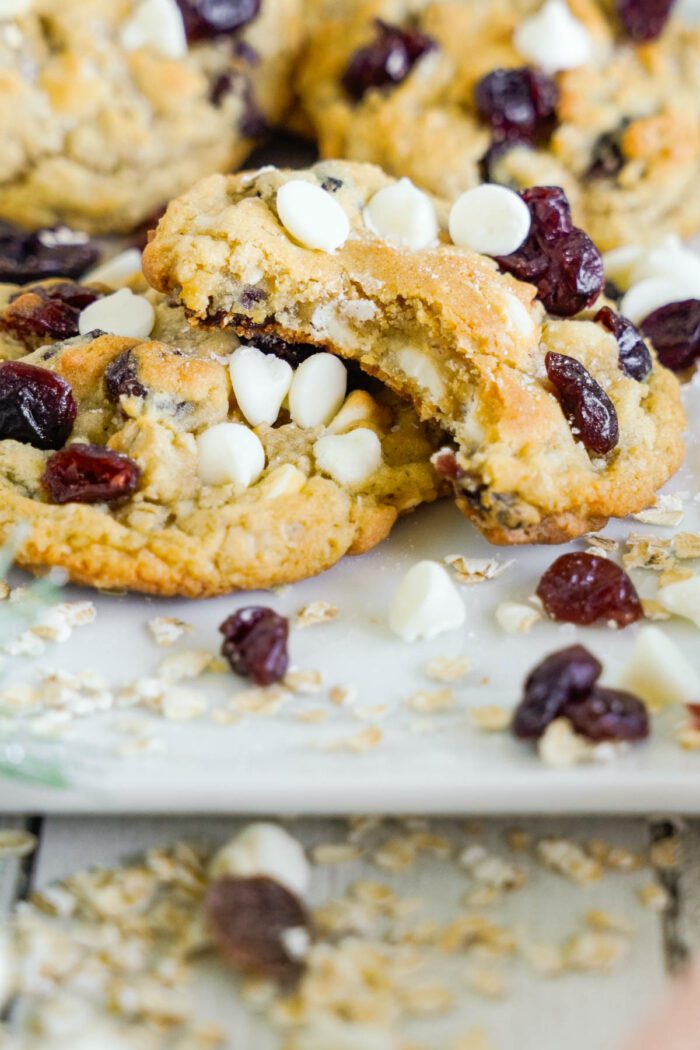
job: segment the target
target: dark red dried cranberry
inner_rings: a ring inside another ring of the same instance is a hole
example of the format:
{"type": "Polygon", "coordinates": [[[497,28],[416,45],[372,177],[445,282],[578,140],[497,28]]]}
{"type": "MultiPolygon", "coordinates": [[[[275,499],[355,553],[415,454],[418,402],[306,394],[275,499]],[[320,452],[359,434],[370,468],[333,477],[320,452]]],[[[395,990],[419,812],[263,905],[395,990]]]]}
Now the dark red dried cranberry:
{"type": "Polygon", "coordinates": [[[42,481],[55,504],[63,504],[72,502],[87,503],[112,502],[130,495],[135,491],[141,476],[141,468],[128,457],[101,446],[82,444],[74,444],[53,455],[48,459],[42,481]]]}
{"type": "Polygon", "coordinates": [[[634,42],[647,42],[655,39],[661,34],[669,17],[674,0],[617,0],[618,13],[625,32],[634,42]]]}
{"type": "Polygon", "coordinates": [[[441,450],[436,456],[433,461],[436,470],[439,475],[453,481],[461,480],[465,475],[464,469],[460,466],[454,453],[450,450],[441,450]]]}
{"type": "Polygon", "coordinates": [[[29,286],[11,299],[0,320],[0,327],[29,344],[39,344],[47,340],[63,340],[79,335],[79,317],[82,310],[100,297],[98,292],[71,281],[62,281],[47,286],[41,285],[29,286]]]}
{"type": "Polygon", "coordinates": [[[58,374],[30,364],[15,361],[0,364],[0,440],[10,439],[29,444],[38,449],[47,450],[61,448],[70,436],[76,416],[77,408],[70,384],[58,374]]]}
{"type": "Polygon", "coordinates": [[[438,46],[433,39],[418,30],[388,24],[378,19],[374,21],[377,35],[374,41],[354,53],[342,77],[342,83],[346,91],[356,100],[360,100],[369,89],[393,86],[403,81],[408,75],[417,61],[425,54],[438,46]]]}
{"type": "Polygon", "coordinates": [[[96,263],[100,255],[99,248],[85,235],[69,230],[65,227],[28,232],[7,222],[0,221],[0,281],[21,284],[54,276],[58,277],[77,278],[96,263]]]}
{"type": "Polygon", "coordinates": [[[297,368],[303,361],[314,354],[321,352],[321,348],[310,344],[303,344],[289,343],[273,334],[253,334],[248,341],[252,345],[264,353],[273,355],[289,363],[293,368],[297,368]]]}
{"type": "Polygon", "coordinates": [[[700,356],[700,300],[690,299],[663,306],[654,311],[641,322],[641,328],[644,334],[652,343],[662,364],[673,371],[683,371],[690,367],[700,356]]]}
{"type": "Polygon", "coordinates": [[[224,637],[221,651],[235,673],[252,679],[259,685],[269,685],[282,679],[287,671],[289,660],[287,647],[289,627],[288,620],[267,607],[252,606],[243,608],[226,619],[219,629],[224,637]]]}
{"type": "Polygon", "coordinates": [[[311,920],[302,902],[284,886],[269,877],[259,876],[247,878],[223,877],[213,882],[207,891],[204,906],[207,925],[223,957],[237,970],[284,982],[292,981],[300,975],[303,965],[303,955],[295,952],[288,937],[291,931],[301,932],[302,948],[307,937],[310,941],[311,920]]]}
{"type": "Polygon", "coordinates": [[[515,735],[522,739],[539,739],[549,724],[560,715],[566,703],[588,696],[602,672],[602,664],[582,645],[574,645],[549,655],[532,671],[526,680],[523,697],[515,713],[512,726],[515,735]]]}
{"type": "Polygon", "coordinates": [[[616,410],[610,398],[582,364],[573,358],[550,351],[546,354],[545,363],[549,379],[556,388],[563,411],[577,435],[589,451],[605,455],[617,446],[619,439],[619,426],[616,410]]]}
{"type": "Polygon", "coordinates": [[[268,129],[266,118],[260,109],[255,98],[252,84],[250,78],[243,72],[234,70],[222,74],[215,79],[210,90],[210,97],[213,104],[219,106],[227,95],[234,95],[241,101],[242,110],[238,123],[238,129],[243,136],[250,138],[258,138],[263,136],[268,129]]]}
{"type": "Polygon", "coordinates": [[[599,179],[614,178],[624,167],[625,159],[622,147],[622,135],[626,124],[620,128],[604,133],[599,137],[594,145],[590,164],[585,175],[590,179],[599,179]]]}
{"type": "Polygon", "coordinates": [[[519,279],[536,285],[540,299],[551,314],[564,317],[572,316],[595,301],[604,285],[603,261],[599,251],[587,235],[572,224],[569,204],[564,191],[557,187],[535,187],[524,191],[520,195],[529,208],[531,216],[531,228],[528,236],[519,249],[511,255],[496,257],[500,267],[519,279]]]}
{"type": "Polygon", "coordinates": [[[261,0],[176,0],[182,13],[187,36],[190,42],[234,33],[257,17],[261,6],[261,0]]]}
{"type": "Polygon", "coordinates": [[[617,314],[609,307],[603,307],[596,313],[594,320],[613,334],[617,340],[619,352],[619,366],[624,374],[638,381],[643,381],[652,369],[652,360],[651,355],[638,329],[626,318],[617,314]]]}
{"type": "Polygon", "coordinates": [[[600,621],[613,622],[622,629],[644,616],[640,600],[633,583],[625,571],[609,559],[585,552],[572,552],[560,556],[543,575],[536,590],[547,614],[555,620],[584,625],[590,625],[600,621]]]}
{"type": "Polygon", "coordinates": [[[555,81],[541,71],[527,67],[512,69],[496,69],[482,78],[475,86],[475,104],[480,117],[490,125],[494,142],[508,140],[543,143],[550,137],[556,125],[556,108],[558,101],[558,89],[555,81]]]}
{"type": "Polygon", "coordinates": [[[649,717],[644,703],[635,696],[627,692],[601,687],[594,687],[586,698],[566,702],[560,713],[570,721],[574,730],[592,742],[621,741],[634,741],[646,738],[649,734],[649,717]]]}
{"type": "Polygon", "coordinates": [[[113,360],[106,369],[104,374],[106,391],[109,400],[115,403],[119,401],[121,396],[143,398],[147,393],[146,388],[139,382],[135,357],[131,351],[125,351],[113,360]]]}

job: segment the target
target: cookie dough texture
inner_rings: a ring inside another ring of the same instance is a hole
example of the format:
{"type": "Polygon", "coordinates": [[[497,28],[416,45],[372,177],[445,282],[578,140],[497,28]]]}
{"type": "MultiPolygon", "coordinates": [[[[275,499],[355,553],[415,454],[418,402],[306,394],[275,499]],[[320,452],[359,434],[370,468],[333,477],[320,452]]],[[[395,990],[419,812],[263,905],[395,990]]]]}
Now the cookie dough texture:
{"type": "Polygon", "coordinates": [[[127,52],[120,41],[122,31],[138,6],[139,0],[33,0],[27,15],[0,23],[0,217],[30,228],[64,223],[93,233],[124,232],[138,226],[201,176],[240,165],[252,147],[262,118],[269,124],[280,120],[289,104],[291,72],[301,35],[299,0],[263,0],[260,15],[234,35],[192,43],[183,59],[166,58],[151,46],[127,52]],[[226,91],[221,77],[231,77],[226,91]]]}
{"type": "MultiPolygon", "coordinates": [[[[541,0],[366,0],[357,4],[316,0],[311,32],[300,67],[297,81],[303,112],[320,144],[321,155],[377,163],[392,175],[407,176],[433,193],[450,198],[481,180],[480,163],[490,145],[490,132],[473,105],[475,83],[494,69],[527,65],[513,44],[514,29],[541,6],[541,0]],[[354,52],[375,40],[377,18],[392,24],[415,26],[434,39],[438,47],[423,56],[402,83],[392,88],[370,90],[357,102],[343,89],[342,76],[354,52]]],[[[609,0],[568,0],[571,11],[586,26],[594,45],[590,64],[555,75],[559,89],[558,124],[549,142],[534,149],[523,147],[509,150],[492,167],[492,179],[517,188],[547,184],[565,187],[577,220],[603,249],[673,231],[688,235],[700,227],[700,196],[694,191],[700,171],[700,29],[672,20],[657,41],[639,47],[621,39],[609,0]],[[611,136],[622,153],[622,167],[609,177],[587,175],[603,136],[611,136]]]]}
{"type": "Polygon", "coordinates": [[[157,331],[168,332],[172,342],[140,341],[106,335],[75,339],[36,350],[24,360],[59,373],[71,383],[79,410],[71,440],[103,445],[133,458],[143,470],[138,492],[124,502],[111,505],[51,504],[41,481],[48,454],[12,440],[0,441],[0,543],[22,522],[31,528],[17,555],[17,562],[35,571],[59,565],[73,581],[105,589],[130,589],[154,594],[204,597],[242,589],[265,588],[306,578],[332,566],[343,554],[365,552],[387,535],[399,514],[437,496],[440,486],[429,460],[437,444],[429,440],[411,408],[388,393],[372,397],[363,390],[349,395],[354,411],[345,415],[348,430],[357,425],[373,428],[382,443],[383,464],[359,486],[344,487],[322,473],[315,464],[313,446],[325,429],[302,430],[283,415],[276,425],[255,428],[266,452],[266,468],[259,481],[243,491],[232,484],[204,486],[198,478],[196,435],[223,421],[245,423],[234,401],[225,357],[238,343],[232,334],[216,332],[191,341],[181,312],[166,306],[157,331]],[[143,394],[111,401],[103,378],[110,363],[124,354],[143,394]],[[179,328],[172,313],[180,313],[179,328]]]}
{"type": "MultiPolygon", "coordinates": [[[[681,464],[684,419],[676,377],[657,364],[642,384],[622,374],[615,338],[588,319],[558,320],[546,316],[531,286],[499,273],[494,261],[444,242],[416,253],[394,248],[366,230],[362,209],[374,192],[392,181],[375,166],[325,161],[300,176],[318,184],[340,181],[334,193],[352,221],[351,236],[335,254],[306,250],[293,242],[280,224],[275,207],[277,188],[297,172],[263,171],[256,175],[212,176],[171,204],[145,254],[145,274],[157,289],[176,296],[200,324],[229,326],[240,333],[271,332],[288,340],[310,342],[357,361],[399,395],[412,401],[422,420],[436,422],[453,435],[466,487],[460,495],[460,505],[490,540],[498,543],[559,542],[601,526],[609,516],[623,516],[652,504],[655,492],[681,464]],[[592,457],[575,436],[545,375],[544,356],[549,349],[580,359],[607,392],[618,411],[620,443],[607,458],[592,457]]],[[[444,227],[446,207],[436,203],[444,227]]]]}

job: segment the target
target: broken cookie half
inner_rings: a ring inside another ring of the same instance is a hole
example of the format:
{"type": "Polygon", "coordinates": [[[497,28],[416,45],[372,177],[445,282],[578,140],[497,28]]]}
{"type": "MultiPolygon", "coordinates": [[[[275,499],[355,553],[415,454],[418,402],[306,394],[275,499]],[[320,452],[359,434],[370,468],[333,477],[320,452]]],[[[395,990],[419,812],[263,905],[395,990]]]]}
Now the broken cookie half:
{"type": "Polygon", "coordinates": [[[656,490],[676,471],[682,459],[684,418],[676,378],[659,364],[642,341],[630,357],[630,332],[621,332],[618,315],[599,317],[590,309],[599,296],[603,279],[597,251],[582,231],[572,226],[566,199],[559,189],[537,188],[518,196],[500,187],[478,187],[481,197],[450,206],[418,191],[408,180],[395,181],[373,166],[350,162],[326,162],[304,171],[267,170],[205,180],[170,205],[145,253],[145,274],[154,287],[181,302],[194,325],[233,329],[250,340],[312,345],[352,361],[415,406],[421,420],[442,427],[447,441],[433,462],[453,484],[459,505],[489,539],[498,543],[559,542],[602,526],[608,516],[624,516],[651,504],[656,490]],[[527,224],[512,198],[527,206],[527,224]],[[495,202],[482,195],[497,190],[495,202]]]}

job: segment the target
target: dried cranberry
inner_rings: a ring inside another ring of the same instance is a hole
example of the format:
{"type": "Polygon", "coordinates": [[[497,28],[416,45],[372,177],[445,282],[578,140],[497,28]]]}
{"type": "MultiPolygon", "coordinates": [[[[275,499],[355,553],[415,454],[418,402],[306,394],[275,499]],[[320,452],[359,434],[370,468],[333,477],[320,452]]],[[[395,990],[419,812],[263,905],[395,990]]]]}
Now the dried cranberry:
{"type": "Polygon", "coordinates": [[[523,698],[516,710],[513,721],[513,730],[516,736],[522,739],[537,739],[543,734],[549,724],[560,715],[566,703],[586,697],[591,691],[602,672],[602,664],[582,645],[574,645],[550,655],[535,668],[526,679],[523,698]]]}
{"type": "Polygon", "coordinates": [[[106,392],[110,401],[117,403],[121,396],[143,398],[147,393],[146,388],[139,382],[135,357],[131,351],[125,351],[117,357],[109,364],[104,373],[106,392]]]}
{"type": "Polygon", "coordinates": [[[425,54],[438,46],[432,38],[415,29],[407,29],[386,23],[378,19],[374,21],[377,35],[374,41],[354,53],[342,77],[342,83],[346,91],[356,100],[360,100],[369,89],[393,86],[403,81],[408,75],[417,61],[425,54]]]}
{"type": "Polygon", "coordinates": [[[301,363],[309,357],[320,352],[320,348],[311,344],[289,343],[274,335],[261,333],[250,335],[248,342],[264,353],[273,355],[289,363],[293,368],[297,368],[301,363]]]}
{"type": "Polygon", "coordinates": [[[651,354],[646,346],[638,329],[626,318],[617,314],[609,307],[603,307],[596,313],[594,320],[613,334],[617,340],[619,352],[619,366],[624,374],[638,381],[642,381],[651,372],[652,366],[651,354]]]}
{"type": "Polygon", "coordinates": [[[276,881],[264,876],[247,878],[223,877],[213,882],[206,895],[204,907],[208,927],[221,953],[228,962],[238,970],[285,982],[301,975],[304,941],[310,938],[310,918],[302,902],[285,887],[276,881]],[[301,933],[301,953],[294,952],[289,935],[293,931],[301,933]]]}
{"type": "Polygon", "coordinates": [[[643,617],[643,609],[635,587],[628,575],[611,560],[585,552],[572,552],[560,556],[542,576],[536,592],[549,616],[556,620],[569,622],[581,625],[590,625],[599,621],[612,621],[621,629],[643,617]]]}
{"type": "Polygon", "coordinates": [[[587,235],[572,224],[569,204],[564,191],[557,187],[534,187],[519,194],[531,210],[531,228],[527,238],[518,250],[510,255],[497,257],[500,267],[519,279],[536,285],[540,299],[551,314],[566,317],[572,316],[594,302],[604,285],[603,261],[599,251],[587,235]]]}
{"type": "Polygon", "coordinates": [[[642,320],[641,327],[644,334],[652,343],[662,364],[673,371],[683,371],[691,366],[700,355],[700,300],[690,299],[662,306],[642,320]]]}
{"type": "Polygon", "coordinates": [[[0,364],[0,440],[13,439],[43,450],[61,448],[70,436],[76,416],[77,408],[70,384],[58,374],[30,364],[15,361],[0,364]]]}
{"type": "Polygon", "coordinates": [[[267,685],[281,680],[287,671],[289,659],[287,647],[289,627],[288,620],[267,607],[250,606],[243,608],[228,618],[219,628],[224,637],[221,651],[234,672],[245,677],[250,677],[259,685],[267,685]]]}
{"type": "Polygon", "coordinates": [[[79,317],[82,310],[100,297],[96,291],[71,281],[62,281],[53,284],[29,286],[11,299],[0,320],[0,326],[28,344],[39,343],[48,340],[63,340],[79,335],[79,317]]]}
{"type": "Polygon", "coordinates": [[[625,32],[631,39],[637,42],[647,42],[655,39],[661,34],[669,17],[674,0],[617,0],[618,13],[625,32]]]}
{"type": "Polygon", "coordinates": [[[582,364],[571,357],[550,351],[546,354],[545,361],[548,377],[557,390],[562,408],[570,424],[588,450],[604,456],[615,448],[619,440],[619,426],[616,410],[610,398],[582,364]]]}
{"type": "Polygon", "coordinates": [[[558,101],[558,89],[554,80],[541,71],[527,67],[512,69],[496,69],[482,78],[475,86],[475,103],[479,115],[490,125],[494,142],[511,140],[542,143],[550,137],[556,125],[556,108],[558,101]]]}
{"type": "Polygon", "coordinates": [[[560,713],[570,721],[574,730],[592,742],[641,740],[649,736],[649,721],[647,709],[641,700],[627,692],[595,686],[585,698],[566,702],[560,713]]]}
{"type": "Polygon", "coordinates": [[[252,21],[259,14],[262,0],[176,0],[182,13],[187,36],[190,42],[233,33],[252,21]]]}
{"type": "Polygon", "coordinates": [[[71,231],[64,227],[30,232],[0,220],[0,281],[20,284],[54,276],[73,278],[78,277],[97,262],[100,252],[94,243],[85,235],[71,231]]]}
{"type": "Polygon", "coordinates": [[[625,159],[622,147],[622,137],[624,126],[601,135],[594,145],[590,164],[585,175],[590,179],[597,179],[614,178],[624,167],[625,159]]]}
{"type": "Polygon", "coordinates": [[[227,95],[234,95],[241,101],[242,110],[238,123],[238,129],[243,136],[250,138],[258,138],[265,134],[268,129],[266,118],[260,109],[255,98],[252,84],[250,78],[246,74],[239,71],[229,71],[218,76],[213,82],[210,92],[211,102],[219,107],[227,95]]]}
{"type": "Polygon", "coordinates": [[[435,457],[433,461],[436,470],[439,475],[453,481],[461,480],[465,475],[464,469],[460,466],[454,453],[448,449],[443,449],[435,457]]]}
{"type": "Polygon", "coordinates": [[[139,466],[128,457],[101,446],[82,444],[74,444],[53,455],[48,459],[45,472],[42,480],[54,503],[61,504],[72,502],[87,503],[110,502],[121,499],[133,493],[137,487],[141,474],[139,466]]]}

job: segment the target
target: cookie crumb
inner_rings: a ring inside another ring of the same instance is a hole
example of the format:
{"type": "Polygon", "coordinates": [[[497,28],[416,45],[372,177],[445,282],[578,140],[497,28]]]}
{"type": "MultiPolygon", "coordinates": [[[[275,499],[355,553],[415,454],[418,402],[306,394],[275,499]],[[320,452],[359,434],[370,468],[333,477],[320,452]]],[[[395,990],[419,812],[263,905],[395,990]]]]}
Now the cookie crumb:
{"type": "Polygon", "coordinates": [[[308,604],[301,608],[298,612],[295,619],[295,626],[300,629],[320,624],[329,622],[336,618],[338,614],[338,608],[329,602],[321,601],[317,601],[308,604]]]}
{"type": "Polygon", "coordinates": [[[424,672],[428,677],[441,682],[449,683],[457,681],[464,677],[471,669],[471,661],[466,657],[438,657],[428,662],[424,667],[424,672]]]}
{"type": "Polygon", "coordinates": [[[475,728],[482,732],[503,732],[509,728],[513,714],[507,709],[495,704],[490,704],[469,709],[469,716],[475,728]]]}
{"type": "Polygon", "coordinates": [[[471,558],[458,554],[447,555],[443,560],[446,564],[451,567],[457,581],[462,584],[472,585],[496,578],[514,564],[513,560],[501,562],[496,559],[485,559],[471,558]]]}
{"type": "Polygon", "coordinates": [[[148,621],[147,626],[156,644],[160,647],[172,647],[183,635],[192,631],[192,625],[176,617],[156,617],[148,621]]]}

